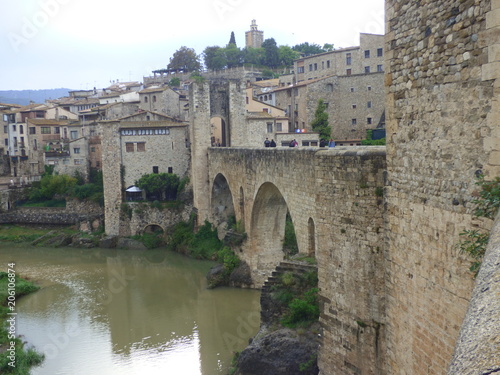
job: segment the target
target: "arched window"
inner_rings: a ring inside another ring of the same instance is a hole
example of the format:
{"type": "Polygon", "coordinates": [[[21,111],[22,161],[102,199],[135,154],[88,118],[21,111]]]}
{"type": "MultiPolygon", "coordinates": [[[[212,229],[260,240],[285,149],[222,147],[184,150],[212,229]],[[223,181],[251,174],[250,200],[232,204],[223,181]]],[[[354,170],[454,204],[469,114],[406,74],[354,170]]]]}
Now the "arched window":
{"type": "Polygon", "coordinates": [[[157,100],[156,96],[154,95],[152,99],[153,99],[153,102],[156,102],[157,100]]]}

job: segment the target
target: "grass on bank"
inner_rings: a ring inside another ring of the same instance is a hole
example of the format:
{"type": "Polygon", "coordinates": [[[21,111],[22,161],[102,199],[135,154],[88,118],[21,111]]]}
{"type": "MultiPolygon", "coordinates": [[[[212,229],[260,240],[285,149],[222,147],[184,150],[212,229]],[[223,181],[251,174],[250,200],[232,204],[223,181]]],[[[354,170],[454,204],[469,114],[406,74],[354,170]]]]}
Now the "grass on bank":
{"type": "MultiPolygon", "coordinates": [[[[9,274],[5,272],[0,272],[0,320],[2,323],[0,329],[0,374],[24,375],[28,374],[31,367],[41,364],[45,357],[32,348],[26,349],[23,342],[18,338],[13,339],[9,336],[9,332],[7,328],[7,321],[9,309],[7,307],[8,290],[9,278],[9,274]],[[13,362],[9,357],[11,352],[9,350],[11,341],[15,343],[15,367],[8,364],[13,362]]],[[[36,291],[40,288],[31,282],[22,278],[16,277],[15,287],[16,295],[16,299],[22,296],[36,291]]]]}

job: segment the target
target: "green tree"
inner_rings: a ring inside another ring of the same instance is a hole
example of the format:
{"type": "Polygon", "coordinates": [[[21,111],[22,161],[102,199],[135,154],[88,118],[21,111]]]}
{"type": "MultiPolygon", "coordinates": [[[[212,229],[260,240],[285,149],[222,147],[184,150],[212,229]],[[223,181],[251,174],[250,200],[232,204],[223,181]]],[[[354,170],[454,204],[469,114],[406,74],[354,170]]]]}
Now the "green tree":
{"type": "Polygon", "coordinates": [[[315,116],[311,124],[313,131],[318,132],[321,140],[328,141],[331,136],[331,128],[328,122],[328,114],[326,111],[326,106],[323,99],[319,99],[317,107],[315,111],[315,116]]]}
{"type": "Polygon", "coordinates": [[[29,196],[29,200],[37,202],[49,200],[53,199],[57,195],[62,196],[66,196],[72,191],[74,187],[77,183],[77,179],[73,177],[66,175],[58,175],[44,174],[39,183],[33,186],[30,191],[29,196]]]}
{"type": "Polygon", "coordinates": [[[228,45],[233,44],[236,46],[236,41],[234,32],[232,30],[230,38],[228,45]]]}
{"type": "Polygon", "coordinates": [[[181,82],[179,78],[177,77],[172,78],[169,82],[168,85],[172,87],[179,87],[181,82]]]}
{"type": "Polygon", "coordinates": [[[280,46],[278,49],[279,58],[280,64],[285,66],[289,66],[293,65],[294,60],[299,58],[300,54],[296,51],[294,51],[291,47],[287,46],[280,46]]]}
{"type": "Polygon", "coordinates": [[[179,177],[175,174],[169,173],[154,173],[150,174],[144,174],[140,179],[135,182],[135,185],[141,189],[146,191],[149,197],[157,200],[161,200],[164,196],[168,200],[176,200],[178,191],[181,181],[179,177]]]}
{"type": "Polygon", "coordinates": [[[270,68],[275,68],[279,66],[280,65],[280,61],[279,56],[278,47],[274,38],[270,38],[265,40],[262,44],[262,48],[265,50],[265,54],[264,65],[265,65],[270,68]]]}
{"type": "Polygon", "coordinates": [[[196,53],[194,49],[183,46],[178,50],[174,54],[170,59],[170,63],[168,65],[168,69],[178,69],[183,70],[188,72],[197,71],[201,70],[201,65],[199,57],[196,53]]]}
{"type": "Polygon", "coordinates": [[[330,52],[335,50],[334,45],[334,44],[325,43],[325,45],[324,43],[322,50],[323,48],[324,52],[330,52]]]}
{"type": "Polygon", "coordinates": [[[227,61],[227,67],[230,68],[238,66],[240,66],[242,62],[242,57],[241,50],[235,45],[237,44],[229,44],[225,49],[225,54],[227,61]]]}
{"type": "Polygon", "coordinates": [[[206,47],[203,53],[204,62],[206,69],[213,70],[220,70],[225,68],[227,64],[227,60],[225,52],[225,49],[218,46],[209,46],[211,47],[206,47]]]}
{"type": "Polygon", "coordinates": [[[265,59],[265,51],[263,48],[259,48],[247,47],[242,51],[243,61],[243,62],[247,64],[262,65],[265,59]]]}
{"type": "Polygon", "coordinates": [[[298,44],[292,47],[293,50],[302,53],[306,56],[317,54],[325,52],[325,51],[320,45],[316,44],[310,44],[307,42],[299,44],[298,44]]]}

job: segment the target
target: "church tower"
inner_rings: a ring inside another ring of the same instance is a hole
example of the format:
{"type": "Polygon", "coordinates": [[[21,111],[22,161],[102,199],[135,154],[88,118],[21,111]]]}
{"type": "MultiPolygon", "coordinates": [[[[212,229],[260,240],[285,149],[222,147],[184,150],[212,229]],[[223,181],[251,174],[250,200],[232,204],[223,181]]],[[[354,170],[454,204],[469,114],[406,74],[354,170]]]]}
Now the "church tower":
{"type": "Polygon", "coordinates": [[[247,31],[245,34],[246,47],[260,48],[262,45],[264,38],[264,33],[263,31],[259,31],[257,27],[256,20],[252,20],[251,27],[250,31],[247,31]]]}

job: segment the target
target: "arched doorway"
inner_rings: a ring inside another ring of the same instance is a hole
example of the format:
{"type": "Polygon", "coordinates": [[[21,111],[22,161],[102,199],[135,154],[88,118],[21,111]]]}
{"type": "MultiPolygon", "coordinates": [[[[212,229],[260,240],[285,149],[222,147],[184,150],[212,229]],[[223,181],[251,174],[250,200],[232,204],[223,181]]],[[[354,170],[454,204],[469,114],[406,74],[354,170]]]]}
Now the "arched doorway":
{"type": "Polygon", "coordinates": [[[211,117],[210,123],[211,131],[211,147],[225,147],[229,146],[228,142],[226,122],[221,116],[211,117]]]}

